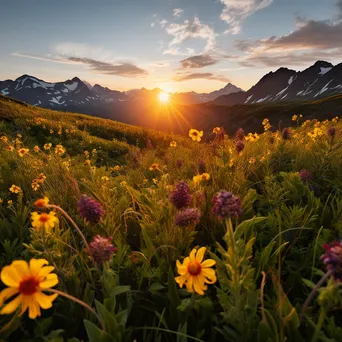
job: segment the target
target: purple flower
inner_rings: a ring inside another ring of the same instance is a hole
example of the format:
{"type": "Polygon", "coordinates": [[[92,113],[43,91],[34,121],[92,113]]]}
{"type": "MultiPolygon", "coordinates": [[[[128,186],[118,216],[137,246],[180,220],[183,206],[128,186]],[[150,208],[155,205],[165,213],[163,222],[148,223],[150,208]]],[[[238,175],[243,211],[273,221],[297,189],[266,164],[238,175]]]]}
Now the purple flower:
{"type": "Polygon", "coordinates": [[[219,192],[213,197],[212,202],[214,205],[212,212],[217,215],[219,219],[231,218],[232,217],[237,217],[242,214],[243,210],[242,212],[241,202],[239,198],[231,193],[225,190],[222,190],[219,192]]]}
{"type": "Polygon", "coordinates": [[[284,128],[282,132],[282,136],[283,140],[289,140],[290,138],[291,133],[289,128],[284,128]]]}
{"type": "Polygon", "coordinates": [[[245,136],[245,132],[244,132],[243,128],[240,128],[236,131],[235,136],[236,140],[243,140],[245,136]]]}
{"type": "Polygon", "coordinates": [[[175,218],[175,224],[176,226],[185,227],[196,225],[199,223],[201,214],[200,210],[196,208],[188,208],[178,212],[175,218]]]}
{"type": "Polygon", "coordinates": [[[237,141],[235,145],[236,145],[236,149],[237,153],[239,153],[243,151],[245,146],[242,140],[238,140],[240,141],[237,141]]]}
{"type": "Polygon", "coordinates": [[[176,164],[177,168],[181,168],[182,167],[184,163],[183,160],[179,159],[177,159],[176,164]]]}
{"type": "Polygon", "coordinates": [[[176,186],[174,190],[172,192],[171,190],[170,199],[171,203],[178,209],[181,209],[186,207],[190,205],[191,199],[190,188],[188,184],[184,181],[180,181],[176,186]]]}
{"type": "Polygon", "coordinates": [[[312,180],[312,173],[309,171],[305,169],[301,169],[303,170],[299,171],[299,175],[302,181],[308,181],[312,180]]]}
{"type": "Polygon", "coordinates": [[[91,255],[95,262],[95,263],[99,264],[103,264],[105,262],[109,261],[117,250],[114,246],[110,243],[112,238],[111,237],[107,238],[101,237],[100,235],[96,235],[93,239],[91,243],[89,245],[91,255]]]}
{"type": "Polygon", "coordinates": [[[92,198],[89,197],[85,195],[82,195],[77,204],[79,213],[80,213],[81,217],[85,218],[87,221],[94,224],[99,222],[104,214],[105,212],[101,204],[92,198]]]}
{"type": "Polygon", "coordinates": [[[205,173],[206,171],[206,165],[205,163],[201,158],[198,162],[198,168],[199,174],[205,173]]]}
{"type": "Polygon", "coordinates": [[[334,127],[329,127],[327,131],[328,135],[333,138],[334,136],[335,138],[336,132],[336,128],[334,127]]]}
{"type": "Polygon", "coordinates": [[[323,247],[324,248],[326,252],[325,254],[321,256],[321,259],[326,266],[328,272],[331,272],[332,275],[335,280],[342,281],[342,246],[341,242],[334,242],[331,244],[324,244],[323,247]]]}

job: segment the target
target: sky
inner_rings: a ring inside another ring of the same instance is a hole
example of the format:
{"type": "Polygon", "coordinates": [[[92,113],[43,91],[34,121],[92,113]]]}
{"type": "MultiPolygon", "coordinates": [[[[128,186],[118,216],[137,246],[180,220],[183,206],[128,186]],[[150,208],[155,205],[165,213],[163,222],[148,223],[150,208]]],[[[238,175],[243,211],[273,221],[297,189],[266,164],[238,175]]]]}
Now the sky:
{"type": "Polygon", "coordinates": [[[65,81],[76,76],[93,84],[97,83],[112,89],[123,91],[144,87],[150,89],[160,87],[166,91],[179,92],[189,91],[208,92],[222,88],[229,82],[245,90],[254,85],[263,75],[280,67],[303,70],[318,60],[325,60],[335,64],[342,62],[342,0],[96,0],[61,0],[57,1],[43,0],[12,0],[2,2],[0,13],[0,80],[15,79],[24,74],[32,75],[49,82],[65,81]]]}

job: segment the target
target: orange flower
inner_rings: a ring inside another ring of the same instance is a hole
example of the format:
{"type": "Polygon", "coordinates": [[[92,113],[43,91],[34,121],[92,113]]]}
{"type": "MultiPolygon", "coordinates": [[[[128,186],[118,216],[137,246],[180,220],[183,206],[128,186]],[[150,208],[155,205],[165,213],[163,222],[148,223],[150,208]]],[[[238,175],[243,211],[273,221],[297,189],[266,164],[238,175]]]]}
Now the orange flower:
{"type": "Polygon", "coordinates": [[[17,194],[22,191],[20,187],[13,184],[10,188],[9,191],[13,192],[11,193],[15,193],[17,194]]]}
{"type": "Polygon", "coordinates": [[[19,156],[22,157],[27,153],[29,152],[29,149],[25,148],[20,148],[18,151],[19,156]]]}
{"type": "Polygon", "coordinates": [[[159,164],[155,163],[154,163],[150,166],[149,170],[152,171],[160,170],[159,169],[159,164]]]}
{"type": "Polygon", "coordinates": [[[192,140],[199,142],[201,141],[201,137],[203,136],[203,131],[199,131],[195,129],[190,129],[189,133],[189,137],[193,139],[192,140]]]}
{"type": "Polygon", "coordinates": [[[38,208],[41,209],[46,208],[47,204],[48,206],[49,200],[47,197],[43,197],[45,198],[41,198],[35,201],[34,205],[38,208]]]}

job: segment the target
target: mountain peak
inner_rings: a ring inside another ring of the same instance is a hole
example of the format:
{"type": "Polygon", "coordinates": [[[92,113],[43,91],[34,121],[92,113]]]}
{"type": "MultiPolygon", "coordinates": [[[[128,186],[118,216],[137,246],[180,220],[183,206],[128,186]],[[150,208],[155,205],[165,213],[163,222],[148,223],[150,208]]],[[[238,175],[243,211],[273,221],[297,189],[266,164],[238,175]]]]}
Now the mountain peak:
{"type": "Polygon", "coordinates": [[[326,61],[320,61],[322,60],[315,62],[316,63],[312,66],[319,67],[333,67],[333,64],[330,63],[326,61]]]}

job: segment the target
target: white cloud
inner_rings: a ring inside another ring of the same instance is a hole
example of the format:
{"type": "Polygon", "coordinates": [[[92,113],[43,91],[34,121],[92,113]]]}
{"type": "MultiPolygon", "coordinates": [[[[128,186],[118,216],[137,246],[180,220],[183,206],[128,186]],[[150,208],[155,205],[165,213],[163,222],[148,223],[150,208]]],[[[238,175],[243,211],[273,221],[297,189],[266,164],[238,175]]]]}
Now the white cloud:
{"type": "Polygon", "coordinates": [[[149,25],[153,28],[155,25],[155,23],[153,22],[149,25]]]}
{"type": "Polygon", "coordinates": [[[180,8],[175,8],[173,11],[173,16],[177,17],[181,17],[180,16],[183,12],[184,11],[180,8]]]}
{"type": "Polygon", "coordinates": [[[168,21],[165,19],[164,19],[159,22],[161,26],[161,27],[165,27],[167,25],[168,21]]]}
{"type": "Polygon", "coordinates": [[[267,7],[274,1],[272,0],[220,0],[224,7],[224,8],[221,14],[221,19],[229,24],[230,28],[225,32],[227,33],[236,34],[240,33],[241,29],[242,22],[250,16],[257,11],[267,7]]]}

